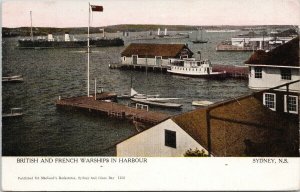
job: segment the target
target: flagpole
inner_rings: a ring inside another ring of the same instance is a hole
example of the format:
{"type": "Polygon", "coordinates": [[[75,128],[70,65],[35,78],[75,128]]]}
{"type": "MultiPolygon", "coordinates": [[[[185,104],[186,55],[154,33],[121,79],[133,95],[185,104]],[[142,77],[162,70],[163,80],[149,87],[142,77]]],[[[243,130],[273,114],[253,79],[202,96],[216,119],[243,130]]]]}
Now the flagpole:
{"type": "Polygon", "coordinates": [[[90,41],[89,43],[90,39],[90,36],[89,32],[90,28],[90,2],[89,5],[89,10],[88,25],[88,39],[87,43],[88,53],[88,57],[87,72],[87,79],[88,77],[87,86],[87,94],[88,98],[90,96],[89,93],[89,89],[90,91],[89,86],[89,61],[90,63],[89,58],[90,60],[89,56],[90,57],[89,53],[90,55],[90,41]]]}

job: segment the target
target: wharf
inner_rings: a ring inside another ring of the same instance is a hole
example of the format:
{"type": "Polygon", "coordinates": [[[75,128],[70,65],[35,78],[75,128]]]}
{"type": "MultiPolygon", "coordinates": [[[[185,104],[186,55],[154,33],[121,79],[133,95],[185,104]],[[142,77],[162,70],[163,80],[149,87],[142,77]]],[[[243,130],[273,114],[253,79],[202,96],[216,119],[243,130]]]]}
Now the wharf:
{"type": "MultiPolygon", "coordinates": [[[[214,73],[215,72],[221,72],[226,71],[226,77],[229,78],[244,79],[248,79],[248,74],[249,70],[248,67],[244,66],[230,65],[214,64],[212,65],[214,73]]],[[[112,69],[132,70],[150,71],[157,72],[167,72],[167,70],[168,66],[149,65],[135,64],[109,64],[109,68],[112,69]]]]}
{"type": "Polygon", "coordinates": [[[67,98],[61,98],[55,102],[56,106],[58,107],[73,108],[78,109],[87,110],[91,112],[97,112],[108,116],[117,118],[130,120],[134,122],[138,122],[143,123],[150,125],[154,125],[170,117],[170,115],[158,112],[143,110],[145,109],[139,109],[120,104],[113,102],[109,102],[102,100],[98,100],[103,95],[106,99],[105,92],[97,95],[97,101],[92,97],[83,96],[67,98]]]}
{"type": "Polygon", "coordinates": [[[243,79],[248,79],[249,68],[246,66],[229,65],[213,64],[213,71],[219,72],[224,71],[226,71],[226,77],[230,78],[243,79]]]}
{"type": "Polygon", "coordinates": [[[255,47],[240,47],[232,45],[227,45],[219,44],[221,45],[217,45],[216,50],[217,51],[223,51],[227,52],[225,51],[232,52],[248,52],[252,51],[252,52],[258,49],[257,47],[253,48],[255,47]]]}
{"type": "Polygon", "coordinates": [[[167,72],[167,70],[168,66],[164,65],[153,65],[137,64],[122,64],[118,63],[116,64],[109,64],[109,68],[112,69],[120,69],[129,70],[146,71],[161,72],[167,72]]]}

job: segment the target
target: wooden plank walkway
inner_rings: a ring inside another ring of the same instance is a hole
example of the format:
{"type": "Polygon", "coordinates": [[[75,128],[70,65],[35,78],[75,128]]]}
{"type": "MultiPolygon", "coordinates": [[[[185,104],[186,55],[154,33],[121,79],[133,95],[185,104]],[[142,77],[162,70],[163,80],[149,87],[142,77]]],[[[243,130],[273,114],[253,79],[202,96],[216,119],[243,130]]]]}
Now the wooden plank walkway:
{"type": "Polygon", "coordinates": [[[153,125],[157,124],[162,121],[170,117],[170,115],[158,112],[151,111],[147,111],[142,109],[138,109],[124,105],[113,102],[108,102],[100,100],[95,100],[94,97],[80,96],[79,97],[65,98],[60,98],[62,99],[56,101],[55,103],[57,107],[68,107],[88,110],[92,112],[99,112],[107,115],[108,116],[117,118],[122,119],[127,119],[138,122],[145,123],[153,125]]]}

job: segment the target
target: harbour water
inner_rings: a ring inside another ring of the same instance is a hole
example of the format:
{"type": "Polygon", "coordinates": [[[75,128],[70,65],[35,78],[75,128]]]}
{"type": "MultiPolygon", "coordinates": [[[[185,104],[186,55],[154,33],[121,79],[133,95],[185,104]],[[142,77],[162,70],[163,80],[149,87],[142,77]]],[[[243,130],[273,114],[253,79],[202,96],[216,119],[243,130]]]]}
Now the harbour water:
{"type": "MultiPolygon", "coordinates": [[[[86,94],[86,75],[87,58],[86,49],[20,49],[16,48],[18,38],[4,38],[2,45],[2,75],[13,74],[23,75],[24,83],[8,84],[2,84],[2,113],[8,112],[13,107],[22,107],[24,114],[21,118],[2,119],[2,155],[7,156],[115,156],[115,144],[137,132],[134,126],[128,122],[77,111],[58,110],[53,102],[60,96],[65,97],[77,96],[86,94]]],[[[103,87],[105,91],[110,91],[120,93],[130,93],[130,80],[133,76],[133,88],[141,93],[158,94],[164,97],[174,97],[183,98],[175,102],[183,104],[182,110],[173,110],[150,108],[150,110],[159,110],[173,115],[195,109],[190,103],[194,100],[207,100],[215,102],[237,97],[251,92],[247,86],[247,80],[230,79],[222,80],[210,80],[177,76],[161,73],[134,71],[111,70],[107,67],[111,63],[117,63],[120,59],[120,53],[126,47],[111,47],[107,48],[96,48],[92,49],[90,64],[91,94],[94,90],[94,78],[97,78],[97,85],[103,87]]],[[[203,33],[203,38],[210,41],[206,44],[193,44],[188,41],[196,39],[197,31],[193,31],[189,39],[168,39],[134,40],[147,33],[131,33],[125,40],[125,46],[132,42],[163,43],[188,43],[190,49],[196,54],[199,49],[203,58],[211,59],[212,64],[243,65],[244,61],[248,59],[252,52],[245,52],[234,53],[230,52],[215,52],[216,43],[235,35],[237,33],[203,33]]],[[[122,103],[128,104],[130,100],[126,100],[122,103]]],[[[113,34],[116,36],[121,34],[113,34]]]]}

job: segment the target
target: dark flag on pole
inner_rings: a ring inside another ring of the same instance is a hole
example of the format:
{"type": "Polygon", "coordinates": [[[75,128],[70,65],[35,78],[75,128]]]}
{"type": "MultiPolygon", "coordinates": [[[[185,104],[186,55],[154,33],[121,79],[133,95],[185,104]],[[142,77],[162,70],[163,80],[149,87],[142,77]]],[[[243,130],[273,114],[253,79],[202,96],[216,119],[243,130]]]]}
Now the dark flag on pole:
{"type": "Polygon", "coordinates": [[[92,12],[93,11],[103,12],[103,6],[93,5],[91,5],[92,12]]]}

